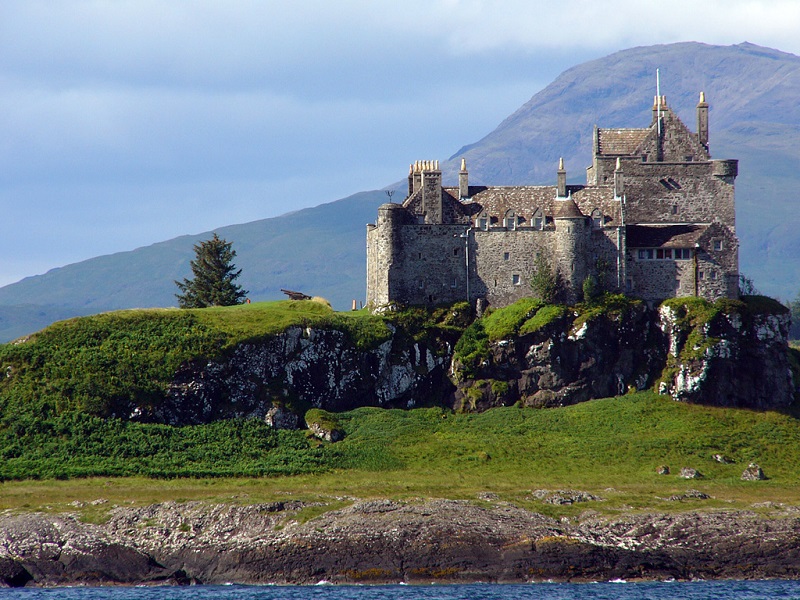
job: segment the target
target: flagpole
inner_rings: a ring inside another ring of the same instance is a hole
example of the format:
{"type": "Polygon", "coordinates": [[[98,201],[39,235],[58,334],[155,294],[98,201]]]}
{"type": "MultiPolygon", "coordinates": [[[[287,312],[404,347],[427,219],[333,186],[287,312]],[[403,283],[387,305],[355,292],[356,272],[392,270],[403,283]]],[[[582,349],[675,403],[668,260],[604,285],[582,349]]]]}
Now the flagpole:
{"type": "Polygon", "coordinates": [[[661,132],[661,120],[660,122],[661,114],[661,106],[660,83],[660,75],[658,67],[656,71],[657,79],[657,93],[656,97],[657,109],[657,122],[658,134],[660,138],[661,132]]]}

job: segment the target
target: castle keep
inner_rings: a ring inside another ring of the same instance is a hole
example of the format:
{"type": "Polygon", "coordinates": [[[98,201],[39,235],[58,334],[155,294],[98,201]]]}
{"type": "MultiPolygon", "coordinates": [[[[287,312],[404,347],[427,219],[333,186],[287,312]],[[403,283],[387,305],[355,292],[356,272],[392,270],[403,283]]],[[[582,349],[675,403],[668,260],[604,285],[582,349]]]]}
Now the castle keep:
{"type": "Polygon", "coordinates": [[[655,97],[651,126],[639,129],[594,129],[592,165],[587,168],[587,185],[568,185],[562,159],[557,170],[555,186],[471,186],[463,158],[457,187],[443,187],[438,161],[420,161],[410,166],[407,198],[401,203],[380,205],[376,222],[367,226],[367,303],[374,308],[393,303],[431,305],[468,299],[473,303],[480,300],[502,307],[530,294],[537,255],[543,255],[564,281],[569,302],[580,298],[583,281],[592,274],[603,288],[654,301],[676,296],[699,296],[710,300],[738,296],[738,241],[735,234],[734,183],[738,168],[738,160],[712,160],[709,153],[708,106],[702,93],[697,108],[697,132],[693,134],[667,105],[664,96],[655,97]]]}

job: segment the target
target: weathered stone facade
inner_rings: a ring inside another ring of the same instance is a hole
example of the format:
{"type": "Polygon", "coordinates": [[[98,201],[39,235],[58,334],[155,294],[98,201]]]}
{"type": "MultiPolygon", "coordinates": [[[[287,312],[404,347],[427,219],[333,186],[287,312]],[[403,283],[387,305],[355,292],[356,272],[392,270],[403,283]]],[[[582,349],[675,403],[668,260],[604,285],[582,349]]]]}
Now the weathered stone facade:
{"type": "Polygon", "coordinates": [[[584,279],[593,275],[604,290],[619,291],[653,302],[676,296],[700,296],[711,300],[738,295],[738,242],[735,232],[734,184],[738,167],[737,160],[712,160],[708,150],[708,106],[702,93],[697,109],[698,133],[692,133],[666,104],[664,96],[655,98],[651,126],[641,129],[595,129],[592,165],[587,168],[587,185],[567,185],[563,162],[558,166],[556,186],[469,186],[466,164],[462,161],[458,187],[443,187],[438,161],[421,161],[410,166],[408,196],[402,204],[381,205],[376,223],[367,226],[367,303],[375,309],[395,303],[433,305],[467,299],[502,306],[529,294],[536,256],[542,253],[567,285],[567,301],[579,299],[584,279]]]}

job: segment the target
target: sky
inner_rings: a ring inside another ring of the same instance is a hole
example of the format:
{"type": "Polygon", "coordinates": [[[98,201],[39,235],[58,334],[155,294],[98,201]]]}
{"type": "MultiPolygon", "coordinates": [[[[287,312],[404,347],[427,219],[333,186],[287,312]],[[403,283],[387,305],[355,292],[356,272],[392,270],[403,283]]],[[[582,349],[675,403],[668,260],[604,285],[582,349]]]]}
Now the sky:
{"type": "Polygon", "coordinates": [[[567,68],[629,47],[686,41],[731,45],[747,41],[800,55],[800,2],[796,0],[606,0],[403,0],[218,0],[0,0],[0,286],[67,264],[228,225],[267,218],[388,185],[405,177],[409,164],[418,159],[445,160],[461,147],[480,139],[567,68]]]}

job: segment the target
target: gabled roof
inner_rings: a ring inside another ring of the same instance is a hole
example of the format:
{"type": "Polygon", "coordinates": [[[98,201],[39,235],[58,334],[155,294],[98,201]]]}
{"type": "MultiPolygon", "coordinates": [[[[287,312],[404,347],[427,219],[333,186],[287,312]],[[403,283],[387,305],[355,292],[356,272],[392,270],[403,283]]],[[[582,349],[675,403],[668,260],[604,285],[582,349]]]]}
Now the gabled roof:
{"type": "Polygon", "coordinates": [[[666,225],[628,225],[626,229],[627,247],[632,248],[646,248],[663,247],[668,248],[693,247],[708,228],[708,225],[698,224],[670,224],[666,225]]]}
{"type": "Polygon", "coordinates": [[[634,154],[650,132],[650,128],[642,129],[598,129],[598,142],[600,155],[623,156],[629,156],[634,154]]]}

